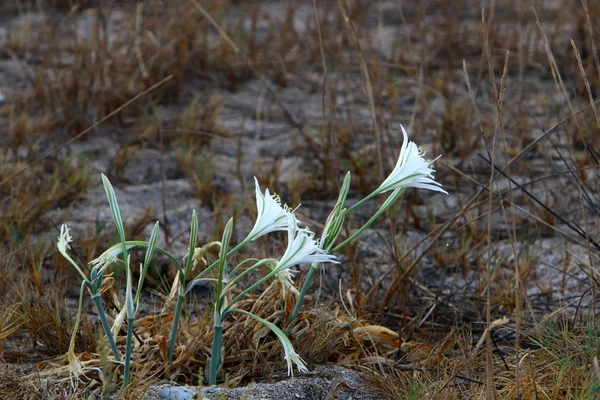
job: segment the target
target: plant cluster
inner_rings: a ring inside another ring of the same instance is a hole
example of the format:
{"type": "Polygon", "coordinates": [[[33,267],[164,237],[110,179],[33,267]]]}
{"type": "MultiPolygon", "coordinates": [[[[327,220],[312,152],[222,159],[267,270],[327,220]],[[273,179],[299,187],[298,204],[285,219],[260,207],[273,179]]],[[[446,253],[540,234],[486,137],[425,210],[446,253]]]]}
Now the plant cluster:
{"type": "Polygon", "coordinates": [[[130,382],[130,369],[134,324],[146,274],[155,252],[167,255],[179,270],[172,288],[177,292],[177,301],[168,345],[167,368],[171,365],[180,317],[185,297],[199,282],[208,281],[214,285],[213,317],[213,339],[208,374],[208,383],[215,386],[221,362],[223,330],[223,323],[231,314],[240,313],[262,323],[274,333],[282,345],[289,375],[293,375],[293,365],[303,372],[307,371],[304,361],[296,351],[285,332],[294,322],[316,271],[325,263],[338,263],[335,253],[356,238],[393,205],[408,187],[420,188],[446,193],[434,179],[432,163],[424,158],[424,152],[411,141],[402,126],[404,140],[397,163],[392,172],[375,191],[353,205],[346,207],[351,180],[350,172],[346,175],[336,203],[328,217],[320,238],[315,238],[316,234],[298,220],[293,209],[282,203],[279,197],[270,193],[267,188],[263,194],[255,177],[257,216],[254,226],[243,241],[232,247],[233,217],[227,222],[221,240],[197,248],[198,222],[196,211],[192,212],[188,253],[181,262],[173,254],[157,245],[159,222],[155,223],[148,241],[136,241],[126,240],[123,222],[114,190],[108,178],[102,174],[102,179],[120,242],[111,247],[91,262],[92,268],[88,277],[68,253],[71,238],[66,223],[62,225],[57,245],[60,252],[78,272],[82,279],[78,312],[67,357],[73,376],[77,378],[82,371],[74,351],[75,338],[80,319],[84,289],[88,290],[97,311],[115,361],[124,363],[123,388],[130,382]],[[277,279],[283,287],[282,293],[295,291],[292,268],[301,264],[312,264],[309,272],[296,299],[286,327],[281,328],[253,313],[238,307],[241,300],[273,279],[277,279]],[[231,266],[230,257],[251,242],[265,235],[279,231],[287,231],[287,248],[280,258],[249,258],[231,266]],[[123,266],[127,280],[124,306],[111,328],[101,298],[103,284],[111,268],[123,266]],[[336,244],[346,217],[362,205],[379,195],[391,191],[391,193],[368,221],[344,240],[336,244]],[[131,257],[128,251],[135,247],[147,248],[144,261],[139,268],[140,277],[133,291],[131,257]],[[208,251],[218,247],[218,259],[190,279],[192,273],[208,251]],[[124,356],[117,347],[115,337],[126,318],[126,342],[124,356]],[[261,269],[267,271],[262,277],[242,290],[238,284],[253,272],[261,269]]]}

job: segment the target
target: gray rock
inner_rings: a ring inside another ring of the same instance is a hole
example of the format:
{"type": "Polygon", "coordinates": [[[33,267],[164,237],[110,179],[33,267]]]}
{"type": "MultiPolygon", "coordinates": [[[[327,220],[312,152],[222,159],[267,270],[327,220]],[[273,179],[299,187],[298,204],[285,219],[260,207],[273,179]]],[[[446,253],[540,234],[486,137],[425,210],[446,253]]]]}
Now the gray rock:
{"type": "Polygon", "coordinates": [[[307,376],[296,377],[273,383],[256,383],[243,387],[228,389],[217,387],[204,388],[199,391],[195,387],[183,386],[179,387],[170,385],[153,386],[147,392],[143,400],[178,400],[197,399],[208,400],[217,399],[240,400],[316,400],[331,399],[375,400],[383,398],[372,394],[370,389],[359,372],[338,366],[320,366],[307,376]]]}

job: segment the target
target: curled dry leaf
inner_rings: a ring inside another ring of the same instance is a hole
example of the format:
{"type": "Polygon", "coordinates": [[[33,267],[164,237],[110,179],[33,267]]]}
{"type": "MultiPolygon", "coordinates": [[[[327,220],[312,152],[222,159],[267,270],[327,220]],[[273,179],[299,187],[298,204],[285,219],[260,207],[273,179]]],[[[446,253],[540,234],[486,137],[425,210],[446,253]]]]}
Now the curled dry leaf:
{"type": "Polygon", "coordinates": [[[428,359],[432,352],[432,347],[426,344],[413,341],[405,342],[400,346],[402,352],[406,353],[405,359],[412,363],[419,363],[424,361],[428,359]]]}
{"type": "Polygon", "coordinates": [[[382,345],[386,345],[397,349],[400,345],[400,340],[399,335],[395,332],[389,329],[382,326],[374,325],[366,325],[352,329],[355,336],[363,340],[373,342],[371,343],[382,345]]]}
{"type": "Polygon", "coordinates": [[[167,339],[166,336],[161,336],[158,342],[159,353],[162,360],[166,368],[167,361],[168,347],[167,339]]]}
{"type": "Polygon", "coordinates": [[[114,277],[110,276],[105,276],[103,279],[100,289],[100,293],[103,294],[109,290],[113,288],[115,281],[114,277]]]}

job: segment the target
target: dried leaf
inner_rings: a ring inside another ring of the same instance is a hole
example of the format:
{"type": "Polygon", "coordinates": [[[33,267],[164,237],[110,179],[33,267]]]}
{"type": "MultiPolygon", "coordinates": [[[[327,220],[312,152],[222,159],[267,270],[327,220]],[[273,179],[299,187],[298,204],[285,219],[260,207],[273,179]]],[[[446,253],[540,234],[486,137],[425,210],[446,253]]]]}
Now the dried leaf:
{"type": "Polygon", "coordinates": [[[395,348],[399,348],[400,340],[399,335],[395,332],[389,329],[382,326],[374,325],[366,325],[354,329],[353,331],[356,336],[361,339],[367,341],[377,344],[387,345],[395,348]]]}

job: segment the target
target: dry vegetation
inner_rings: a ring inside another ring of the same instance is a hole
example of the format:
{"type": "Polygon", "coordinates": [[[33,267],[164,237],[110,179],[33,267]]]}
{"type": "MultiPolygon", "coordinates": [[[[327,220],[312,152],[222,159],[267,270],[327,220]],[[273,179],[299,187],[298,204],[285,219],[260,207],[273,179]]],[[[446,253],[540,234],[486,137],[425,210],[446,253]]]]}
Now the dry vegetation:
{"type": "MultiPolygon", "coordinates": [[[[239,237],[253,219],[252,175],[299,209],[304,221],[324,221],[347,169],[354,174],[350,198],[359,198],[371,192],[392,168],[400,147],[399,122],[432,157],[442,154],[436,176],[451,196],[411,191],[378,224],[341,255],[342,264],[325,270],[290,334],[297,351],[310,364],[335,363],[364,370],[376,393],[388,398],[593,399],[600,393],[600,323],[597,318],[600,199],[600,119],[595,104],[600,86],[600,4],[594,1],[560,0],[530,3],[522,0],[491,1],[483,8],[470,1],[176,1],[45,1],[4,2],[0,9],[0,89],[6,97],[0,117],[0,399],[84,398],[107,395],[119,388],[123,368],[111,361],[89,296],[75,346],[86,375],[72,387],[66,354],[74,321],[79,286],[76,275],[55,249],[56,226],[65,221],[74,225],[74,250],[82,267],[113,243],[115,235],[100,187],[99,172],[108,175],[122,197],[128,238],[146,238],[154,220],[162,221],[160,243],[185,251],[191,208],[198,208],[202,243],[219,239],[227,218],[234,215],[239,237]]],[[[158,259],[152,266],[140,319],[136,321],[132,384],[122,396],[138,399],[149,385],[166,379],[194,385],[202,384],[212,337],[207,288],[200,288],[186,306],[172,368],[166,368],[164,352],[174,308],[167,295],[175,273],[167,260],[158,259]]],[[[222,383],[232,386],[284,374],[280,345],[268,331],[244,317],[226,321],[222,383]]],[[[283,327],[292,305],[280,299],[279,286],[273,284],[241,306],[283,327]]],[[[116,271],[103,296],[111,317],[121,308],[123,271],[116,271]]],[[[281,251],[285,241],[264,239],[250,249],[260,255],[281,251]]]]}

